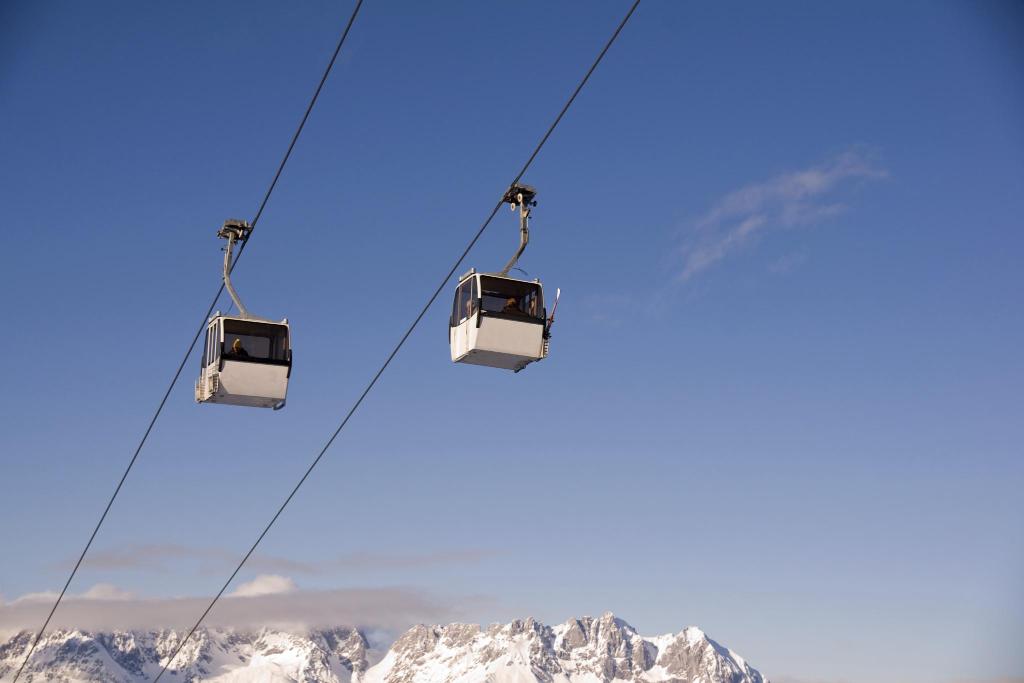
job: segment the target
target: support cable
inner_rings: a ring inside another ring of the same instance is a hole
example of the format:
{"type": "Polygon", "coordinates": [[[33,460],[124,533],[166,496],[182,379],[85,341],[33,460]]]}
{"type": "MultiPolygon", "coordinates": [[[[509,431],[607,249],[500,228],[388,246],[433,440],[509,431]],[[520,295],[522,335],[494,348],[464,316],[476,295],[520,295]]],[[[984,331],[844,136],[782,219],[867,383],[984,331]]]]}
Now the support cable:
{"type": "MultiPolygon", "coordinates": [[[[486,219],[442,280],[421,310],[346,414],[343,419],[270,520],[185,637],[181,639],[154,680],[157,683],[225,592],[296,494],[388,367],[483,233],[504,203],[503,198],[494,207],[486,219]]],[[[603,48],[510,185],[515,185],[525,174],[596,68],[619,35],[641,1],[635,0],[629,10],[603,48]]]]}
{"type": "MultiPolygon", "coordinates": [[[[66,593],[124,484],[161,413],[212,313],[225,288],[223,279],[219,288],[172,378],[116,487],[46,619],[36,635],[12,682],[17,682],[66,593]]],[[[253,229],[261,217],[275,187],[344,44],[364,0],[358,0],[341,35],[336,47],[284,155],[251,223],[253,229]]],[[[232,266],[233,270],[248,243],[246,240],[241,246],[232,266]]]]}

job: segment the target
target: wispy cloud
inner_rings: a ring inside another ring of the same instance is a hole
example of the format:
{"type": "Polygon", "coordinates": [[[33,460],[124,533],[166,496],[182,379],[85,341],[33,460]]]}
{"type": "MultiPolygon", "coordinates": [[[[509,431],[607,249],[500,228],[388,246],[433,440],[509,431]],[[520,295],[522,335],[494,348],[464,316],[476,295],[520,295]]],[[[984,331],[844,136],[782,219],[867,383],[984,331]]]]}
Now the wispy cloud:
{"type": "Polygon", "coordinates": [[[93,586],[81,595],[83,599],[100,600],[129,600],[135,597],[133,593],[108,583],[101,583],[93,586]]]}
{"type": "MultiPolygon", "coordinates": [[[[246,565],[258,572],[316,575],[337,571],[376,571],[420,569],[443,566],[475,564],[500,555],[497,550],[462,548],[423,553],[352,553],[315,562],[306,562],[284,557],[262,554],[254,555],[246,565]]],[[[167,572],[175,563],[198,563],[202,571],[211,571],[232,565],[238,560],[236,555],[223,549],[199,547],[171,544],[131,544],[96,551],[88,559],[89,568],[101,570],[133,570],[144,569],[167,572]]]]}
{"type": "MultiPolygon", "coordinates": [[[[14,605],[33,602],[52,602],[57,599],[59,593],[55,591],[42,591],[24,594],[18,597],[13,600],[9,605],[14,605]]],[[[5,603],[0,603],[0,607],[3,607],[5,603]]]]}
{"type": "MultiPolygon", "coordinates": [[[[80,594],[69,594],[64,599],[81,600],[127,600],[136,597],[132,593],[108,583],[98,583],[80,594]]],[[[0,608],[23,604],[40,603],[51,603],[57,599],[59,593],[55,591],[42,591],[21,595],[8,604],[0,597],[0,608]]]]}
{"type": "MultiPolygon", "coordinates": [[[[174,544],[130,544],[123,546],[93,551],[88,558],[88,565],[94,569],[111,570],[149,568],[160,568],[167,560],[194,559],[207,559],[210,553],[219,556],[224,554],[220,551],[207,551],[174,544]]],[[[66,563],[74,563],[70,558],[66,563]]]]}
{"type": "Polygon", "coordinates": [[[250,581],[242,583],[232,592],[227,595],[231,597],[253,597],[269,595],[276,595],[294,593],[297,589],[297,585],[291,578],[279,575],[260,575],[250,581]]]}
{"type": "MultiPolygon", "coordinates": [[[[451,598],[441,601],[415,590],[403,588],[385,588],[309,591],[298,590],[290,578],[264,576],[243,584],[231,595],[220,601],[205,623],[210,626],[227,626],[241,628],[264,626],[301,626],[352,625],[396,634],[416,623],[439,623],[460,619],[463,615],[462,610],[487,602],[481,598],[451,598]]],[[[52,628],[78,628],[88,630],[174,628],[188,627],[209,602],[209,597],[161,598],[141,598],[105,584],[102,589],[93,588],[85,593],[66,597],[51,624],[52,628]]],[[[53,597],[48,592],[20,597],[8,604],[0,604],[0,632],[38,627],[51,606],[53,597]]]]}
{"type": "Polygon", "coordinates": [[[702,216],[695,221],[679,251],[681,264],[677,273],[677,280],[687,281],[724,258],[731,252],[749,242],[757,235],[776,228],[789,228],[818,223],[844,212],[848,206],[837,199],[838,192],[855,181],[875,180],[887,177],[887,172],[876,165],[861,151],[851,150],[821,164],[802,170],[784,173],[764,181],[745,186],[722,197],[702,216]]]}

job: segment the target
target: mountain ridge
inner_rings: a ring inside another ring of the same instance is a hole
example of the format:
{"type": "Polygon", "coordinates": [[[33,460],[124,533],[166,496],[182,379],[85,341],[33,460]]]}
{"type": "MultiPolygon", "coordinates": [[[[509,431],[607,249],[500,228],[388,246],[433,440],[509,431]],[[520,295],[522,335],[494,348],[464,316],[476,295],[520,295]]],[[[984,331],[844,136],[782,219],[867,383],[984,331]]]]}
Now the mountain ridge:
{"type": "MultiPolygon", "coordinates": [[[[171,683],[470,683],[611,683],[623,680],[638,683],[769,683],[737,654],[708,637],[693,625],[671,634],[646,637],[610,611],[596,618],[584,615],[550,627],[531,617],[488,626],[460,623],[413,626],[395,640],[383,655],[372,647],[363,632],[353,627],[282,629],[200,628],[161,680],[171,683]]],[[[46,635],[40,643],[21,679],[29,683],[56,681],[63,683],[140,683],[153,680],[184,633],[171,629],[93,632],[63,628],[46,635]]],[[[23,631],[0,643],[0,681],[9,681],[31,643],[32,633],[23,631]]]]}

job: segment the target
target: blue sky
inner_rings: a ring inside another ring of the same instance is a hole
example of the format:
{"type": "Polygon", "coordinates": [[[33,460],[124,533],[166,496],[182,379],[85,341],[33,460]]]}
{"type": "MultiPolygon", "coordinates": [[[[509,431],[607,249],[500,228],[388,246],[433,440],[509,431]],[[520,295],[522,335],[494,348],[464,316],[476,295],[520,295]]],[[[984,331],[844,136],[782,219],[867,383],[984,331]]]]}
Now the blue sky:
{"type": "MultiPolygon", "coordinates": [[[[531,245],[519,265],[563,293],[550,359],[517,375],[450,364],[446,344],[447,296],[435,306],[240,578],[277,574],[307,592],[399,587],[485,623],[529,614],[550,622],[611,609],[647,634],[698,625],[775,679],[807,681],[952,681],[1024,676],[1024,533],[1020,231],[1024,205],[1024,15],[1012,3],[649,3],[640,9],[525,179],[539,189],[531,245]]],[[[0,198],[0,279],[8,328],[0,446],[0,592],[7,599],[60,587],[219,283],[219,226],[226,217],[251,218],[338,36],[351,4],[312,3],[8,4],[0,11],[0,198]]],[[[73,587],[79,594],[100,583],[146,598],[211,595],[307,465],[498,198],[627,7],[619,1],[506,6],[391,4],[368,1],[235,277],[238,289],[254,313],[292,320],[296,362],[286,410],[274,413],[192,403],[193,358],[73,587]]],[[[502,211],[465,264],[489,270],[503,265],[517,242],[515,218],[502,211]]]]}

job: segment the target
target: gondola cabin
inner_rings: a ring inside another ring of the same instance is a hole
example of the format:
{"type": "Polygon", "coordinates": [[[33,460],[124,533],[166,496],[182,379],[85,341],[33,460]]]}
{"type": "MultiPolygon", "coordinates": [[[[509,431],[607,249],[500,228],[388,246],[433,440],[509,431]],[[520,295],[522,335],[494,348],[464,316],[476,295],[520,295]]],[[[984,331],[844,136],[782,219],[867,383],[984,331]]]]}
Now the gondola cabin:
{"type": "Polygon", "coordinates": [[[543,359],[547,354],[547,325],[542,286],[538,280],[528,281],[491,274],[483,274],[472,270],[460,279],[456,292],[450,322],[451,361],[519,371],[529,363],[543,359]]]}
{"type": "Polygon", "coordinates": [[[282,408],[285,403],[292,362],[289,326],[287,320],[277,323],[268,321],[225,316],[218,313],[210,319],[207,327],[200,376],[195,385],[195,401],[254,407],[282,408]]]}

